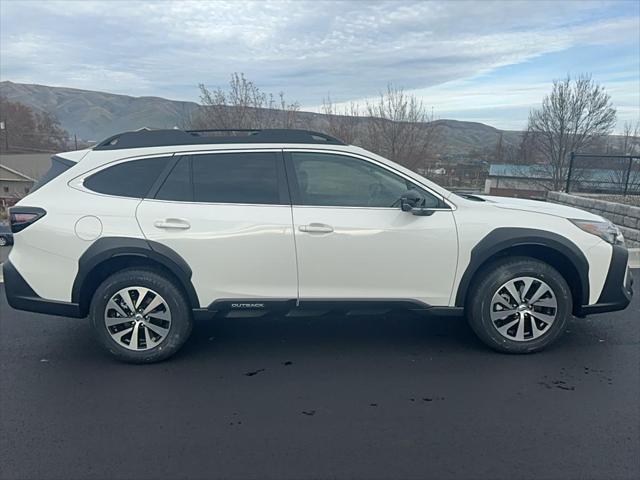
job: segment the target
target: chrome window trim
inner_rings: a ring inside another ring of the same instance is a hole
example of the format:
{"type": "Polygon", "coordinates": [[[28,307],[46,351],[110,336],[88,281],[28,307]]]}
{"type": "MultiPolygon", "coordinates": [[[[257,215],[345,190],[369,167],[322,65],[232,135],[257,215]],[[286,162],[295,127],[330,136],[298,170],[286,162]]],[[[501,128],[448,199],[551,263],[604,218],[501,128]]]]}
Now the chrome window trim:
{"type": "Polygon", "coordinates": [[[428,210],[435,211],[453,211],[457,210],[456,204],[432,189],[427,185],[395,169],[368,156],[340,149],[326,148],[273,146],[274,147],[209,149],[195,150],[174,150],[170,152],[161,152],[136,155],[115,159],[95,167],[78,175],[67,182],[68,186],[85,193],[106,197],[131,200],[157,201],[173,203],[212,205],[227,205],[281,207],[312,208],[362,209],[373,210],[397,210],[397,208],[389,207],[345,206],[318,205],[282,204],[257,204],[210,202],[196,202],[177,200],[159,200],[142,197],[130,197],[111,195],[90,190],[84,186],[84,179],[104,169],[129,161],[153,158],[172,157],[186,155],[197,155],[248,152],[294,152],[327,153],[350,157],[369,162],[394,174],[410,182],[415,183],[432,195],[445,203],[451,208],[434,208],[428,210]]]}
{"type": "MultiPolygon", "coordinates": [[[[104,163],[76,176],[67,182],[68,186],[75,189],[89,194],[112,198],[134,200],[157,200],[144,197],[136,197],[112,195],[94,191],[84,186],[84,181],[89,177],[105,169],[125,162],[155,158],[162,158],[167,157],[172,158],[185,155],[235,153],[244,152],[249,153],[272,152],[282,152],[282,147],[275,148],[261,148],[249,149],[245,148],[193,151],[179,151],[131,156],[117,159],[104,163]]],[[[290,207],[290,204],[249,204],[239,203],[207,202],[195,202],[179,200],[164,200],[165,202],[176,203],[186,203],[210,205],[234,205],[257,206],[281,206],[290,207]]]]}
{"type": "Polygon", "coordinates": [[[167,200],[151,198],[143,198],[142,201],[149,202],[168,203],[175,204],[177,203],[195,205],[199,205],[230,206],[253,207],[275,207],[290,208],[293,206],[290,204],[281,204],[283,203],[274,204],[258,203],[260,204],[246,203],[240,203],[218,202],[202,202],[179,200],[167,200]]]}

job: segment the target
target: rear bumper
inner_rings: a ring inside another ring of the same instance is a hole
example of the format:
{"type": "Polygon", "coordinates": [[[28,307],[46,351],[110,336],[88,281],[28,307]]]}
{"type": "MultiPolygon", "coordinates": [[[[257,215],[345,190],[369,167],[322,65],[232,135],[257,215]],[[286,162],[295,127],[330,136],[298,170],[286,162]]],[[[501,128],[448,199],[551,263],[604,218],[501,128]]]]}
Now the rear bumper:
{"type": "Polygon", "coordinates": [[[71,303],[48,300],[44,299],[37,295],[9,260],[3,264],[3,272],[5,287],[5,292],[9,305],[15,309],[52,315],[80,318],[83,316],[77,303],[71,303]]]}
{"type": "Polygon", "coordinates": [[[633,295],[633,281],[632,274],[628,267],[628,251],[624,246],[616,245],[613,248],[612,258],[607,276],[599,299],[596,304],[581,306],[578,316],[584,316],[592,314],[623,310],[629,305],[633,295]]]}

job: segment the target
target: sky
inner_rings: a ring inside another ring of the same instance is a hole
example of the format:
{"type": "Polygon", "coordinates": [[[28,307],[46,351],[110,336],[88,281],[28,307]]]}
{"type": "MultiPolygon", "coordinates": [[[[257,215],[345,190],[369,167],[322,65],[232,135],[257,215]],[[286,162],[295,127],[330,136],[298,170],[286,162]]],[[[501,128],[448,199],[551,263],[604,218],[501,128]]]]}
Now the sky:
{"type": "Polygon", "coordinates": [[[524,129],[529,109],[537,107],[555,79],[587,72],[607,89],[618,111],[618,132],[624,122],[640,120],[640,1],[443,1],[314,1],[243,2],[239,1],[36,1],[0,0],[0,80],[87,89],[138,96],[159,96],[172,99],[199,101],[199,82],[213,88],[226,86],[232,72],[242,72],[265,92],[284,92],[288,101],[298,101],[305,110],[317,110],[325,97],[338,102],[363,102],[378,95],[390,83],[416,94],[436,117],[483,122],[504,129],[524,129]]]}

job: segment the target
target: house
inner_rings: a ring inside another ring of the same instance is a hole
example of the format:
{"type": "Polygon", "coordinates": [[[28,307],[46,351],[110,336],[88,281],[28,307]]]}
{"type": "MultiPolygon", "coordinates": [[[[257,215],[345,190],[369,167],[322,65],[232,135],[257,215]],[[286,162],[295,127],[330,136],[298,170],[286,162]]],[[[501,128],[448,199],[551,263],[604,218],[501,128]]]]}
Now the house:
{"type": "Polygon", "coordinates": [[[0,209],[3,209],[16,203],[20,198],[24,196],[29,192],[35,181],[34,179],[30,177],[4,165],[0,164],[0,209]]]}
{"type": "Polygon", "coordinates": [[[30,190],[35,182],[46,173],[50,166],[51,162],[51,153],[37,153],[35,154],[4,154],[0,155],[0,214],[6,213],[7,207],[14,205],[18,200],[26,195],[30,190]]]}
{"type": "Polygon", "coordinates": [[[484,193],[491,195],[530,198],[546,198],[546,193],[551,187],[551,181],[548,175],[537,165],[492,164],[489,168],[489,173],[485,181],[484,193]]]}

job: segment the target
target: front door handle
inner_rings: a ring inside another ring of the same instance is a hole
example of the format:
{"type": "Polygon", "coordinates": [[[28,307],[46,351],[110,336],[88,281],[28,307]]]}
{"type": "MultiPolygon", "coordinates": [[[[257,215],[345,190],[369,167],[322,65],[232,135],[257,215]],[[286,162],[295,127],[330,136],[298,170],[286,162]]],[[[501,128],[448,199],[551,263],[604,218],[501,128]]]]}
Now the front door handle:
{"type": "Polygon", "coordinates": [[[312,223],[308,225],[301,225],[298,227],[299,231],[309,233],[330,233],[334,231],[333,227],[325,224],[319,223],[312,223]]]}
{"type": "Polygon", "coordinates": [[[159,220],[153,223],[156,228],[169,229],[190,229],[190,224],[187,220],[178,218],[165,218],[167,219],[159,220]]]}

